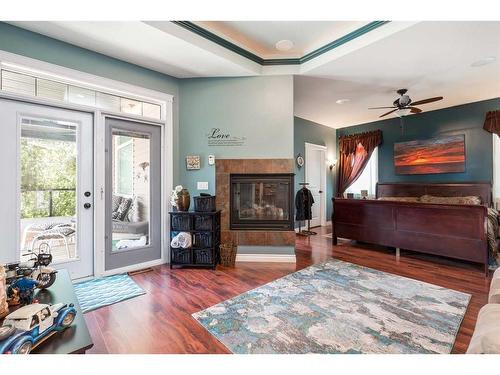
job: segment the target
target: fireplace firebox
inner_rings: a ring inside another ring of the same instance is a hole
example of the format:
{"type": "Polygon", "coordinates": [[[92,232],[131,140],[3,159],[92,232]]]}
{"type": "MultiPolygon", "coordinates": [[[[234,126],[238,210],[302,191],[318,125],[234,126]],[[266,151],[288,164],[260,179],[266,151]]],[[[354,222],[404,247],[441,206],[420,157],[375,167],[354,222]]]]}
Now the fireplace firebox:
{"type": "Polygon", "coordinates": [[[287,231],[293,230],[294,221],[293,216],[294,211],[293,198],[294,174],[230,174],[230,228],[233,230],[264,230],[287,231]]]}

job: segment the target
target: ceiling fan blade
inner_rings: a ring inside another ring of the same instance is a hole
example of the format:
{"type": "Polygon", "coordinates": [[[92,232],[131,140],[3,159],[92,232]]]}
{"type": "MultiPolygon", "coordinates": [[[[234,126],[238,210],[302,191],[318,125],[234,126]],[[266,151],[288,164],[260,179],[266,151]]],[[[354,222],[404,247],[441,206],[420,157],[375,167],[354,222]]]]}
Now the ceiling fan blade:
{"type": "Polygon", "coordinates": [[[411,109],[411,113],[421,113],[422,111],[422,110],[416,107],[410,106],[406,108],[410,108],[411,109]]]}
{"type": "Polygon", "coordinates": [[[441,96],[437,97],[429,98],[421,100],[415,102],[411,102],[412,107],[413,106],[418,105],[425,104],[441,100],[444,98],[441,96]]]}
{"type": "Polygon", "coordinates": [[[387,106],[385,107],[372,107],[367,109],[383,109],[394,108],[398,108],[394,106],[387,106]]]}
{"type": "Polygon", "coordinates": [[[386,113],[385,113],[378,117],[380,118],[390,114],[397,111],[399,109],[397,108],[395,109],[394,109],[386,113]]]}

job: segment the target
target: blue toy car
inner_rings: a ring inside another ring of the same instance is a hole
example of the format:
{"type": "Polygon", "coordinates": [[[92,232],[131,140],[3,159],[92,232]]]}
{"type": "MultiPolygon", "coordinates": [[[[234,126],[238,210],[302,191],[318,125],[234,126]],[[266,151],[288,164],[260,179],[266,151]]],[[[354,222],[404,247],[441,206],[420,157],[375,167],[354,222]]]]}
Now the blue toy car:
{"type": "Polygon", "coordinates": [[[72,304],[68,305],[60,303],[52,305],[36,303],[21,307],[6,317],[0,330],[0,354],[28,354],[34,348],[46,339],[56,333],[70,326],[73,322],[76,315],[76,310],[72,304]]]}

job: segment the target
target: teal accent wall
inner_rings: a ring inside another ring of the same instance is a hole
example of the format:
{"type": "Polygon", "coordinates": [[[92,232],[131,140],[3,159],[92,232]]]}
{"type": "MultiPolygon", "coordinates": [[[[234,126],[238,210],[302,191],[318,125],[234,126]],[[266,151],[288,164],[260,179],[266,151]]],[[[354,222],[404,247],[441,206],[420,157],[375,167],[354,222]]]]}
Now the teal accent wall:
{"type": "Polygon", "coordinates": [[[482,129],[486,112],[500,109],[500,98],[497,98],[418,114],[404,117],[404,135],[401,131],[399,118],[394,118],[343,128],[337,130],[338,136],[380,129],[383,131],[383,142],[379,149],[379,182],[460,182],[479,181],[491,182],[493,174],[493,160],[492,135],[482,129]],[[441,135],[456,135],[465,133],[466,153],[466,170],[462,173],[430,174],[422,175],[396,175],[393,160],[393,144],[397,142],[431,138],[441,135]]]}
{"type": "MultiPolygon", "coordinates": [[[[178,105],[179,91],[179,79],[101,54],[86,49],[29,31],[5,23],[0,21],[0,49],[5,51],[91,74],[162,92],[174,96],[173,110],[174,140],[178,140],[179,134],[178,105]]],[[[178,141],[174,141],[174,181],[179,181],[178,168],[179,163],[178,154],[178,141]]]]}
{"type": "Polygon", "coordinates": [[[262,76],[260,77],[182,79],[180,85],[180,139],[179,143],[180,155],[180,183],[190,191],[192,196],[200,193],[196,185],[196,181],[209,181],[209,193],[215,194],[215,165],[208,166],[208,155],[213,154],[216,158],[293,158],[293,76],[262,76]],[[207,136],[213,128],[219,128],[233,136],[247,138],[242,146],[209,146],[207,136]],[[201,155],[201,170],[188,171],[185,166],[186,155],[201,155]]]}
{"type": "MultiPolygon", "coordinates": [[[[325,146],[327,147],[326,157],[330,160],[336,159],[336,146],[337,142],[336,137],[336,129],[326,126],[298,117],[294,117],[294,158],[300,153],[305,159],[305,142],[325,146]]],[[[327,221],[329,221],[332,213],[332,205],[331,198],[334,197],[334,192],[335,168],[332,172],[325,164],[326,176],[327,216],[327,221]]],[[[298,184],[305,181],[305,165],[300,169],[295,162],[295,193],[302,187],[298,184]]]]}

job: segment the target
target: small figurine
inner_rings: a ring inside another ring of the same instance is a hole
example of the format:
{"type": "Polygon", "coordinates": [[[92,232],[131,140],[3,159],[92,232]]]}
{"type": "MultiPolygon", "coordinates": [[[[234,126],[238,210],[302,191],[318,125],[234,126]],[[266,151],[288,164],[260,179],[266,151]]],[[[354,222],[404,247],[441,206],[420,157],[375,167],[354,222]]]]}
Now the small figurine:
{"type": "Polygon", "coordinates": [[[9,287],[7,289],[7,298],[8,306],[16,306],[20,304],[20,300],[19,293],[18,289],[13,289],[9,287]]]}
{"type": "Polygon", "coordinates": [[[21,307],[6,317],[0,329],[0,354],[28,354],[34,348],[52,335],[70,326],[73,322],[77,312],[72,303],[68,305],[60,303],[52,305],[37,303],[21,307]]]}
{"type": "Polygon", "coordinates": [[[39,282],[29,277],[31,273],[29,270],[26,270],[23,277],[15,281],[9,286],[9,290],[8,294],[14,294],[16,290],[19,298],[19,303],[26,305],[31,304],[33,300],[34,292],[35,288],[39,285],[39,282]]]}

